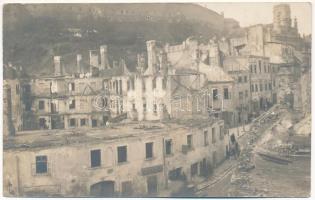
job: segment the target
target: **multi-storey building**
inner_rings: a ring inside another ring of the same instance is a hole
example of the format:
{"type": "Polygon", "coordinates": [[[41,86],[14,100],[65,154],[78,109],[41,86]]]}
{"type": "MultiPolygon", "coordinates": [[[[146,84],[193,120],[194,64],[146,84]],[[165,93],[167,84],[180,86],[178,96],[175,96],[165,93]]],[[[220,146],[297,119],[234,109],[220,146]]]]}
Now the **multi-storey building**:
{"type": "Polygon", "coordinates": [[[234,79],[235,85],[233,92],[235,106],[237,111],[237,120],[238,124],[245,124],[249,121],[249,117],[251,113],[251,105],[250,107],[251,99],[250,81],[251,76],[249,68],[249,60],[247,56],[231,56],[225,58],[223,64],[223,69],[234,79]]]}
{"type": "Polygon", "coordinates": [[[169,192],[176,192],[179,188],[173,186],[179,183],[184,185],[197,183],[209,176],[210,171],[225,159],[228,148],[229,137],[224,130],[224,124],[222,120],[194,116],[194,119],[170,121],[163,123],[151,123],[147,122],[126,124],[118,124],[105,128],[89,130],[76,129],[72,130],[46,131],[32,131],[20,132],[15,136],[15,140],[4,140],[4,147],[4,195],[9,196],[39,196],[43,195],[48,196],[111,196],[155,196],[164,191],[169,192]]]}

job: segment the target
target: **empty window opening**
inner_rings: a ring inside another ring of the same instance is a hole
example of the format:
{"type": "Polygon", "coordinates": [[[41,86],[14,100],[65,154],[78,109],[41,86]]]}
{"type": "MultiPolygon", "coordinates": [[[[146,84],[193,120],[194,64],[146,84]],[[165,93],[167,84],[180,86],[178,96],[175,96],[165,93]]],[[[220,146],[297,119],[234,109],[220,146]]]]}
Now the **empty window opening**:
{"type": "Polygon", "coordinates": [[[145,144],[146,152],[146,159],[154,158],[153,157],[153,142],[149,142],[151,143],[147,143],[145,144]]]}
{"type": "Polygon", "coordinates": [[[224,88],[224,99],[229,99],[229,92],[228,88],[224,88]]]}
{"type": "Polygon", "coordinates": [[[214,126],[212,129],[212,144],[215,144],[216,142],[216,131],[214,126]]]}
{"type": "Polygon", "coordinates": [[[98,125],[97,124],[97,120],[96,119],[92,119],[92,127],[97,127],[98,125]]]}
{"type": "Polygon", "coordinates": [[[99,150],[92,150],[90,151],[91,161],[91,167],[94,168],[92,167],[97,167],[101,166],[101,150],[97,149],[99,150]]]}
{"type": "Polygon", "coordinates": [[[47,173],[48,171],[47,160],[47,156],[36,156],[36,174],[40,174],[47,173]]]}
{"type": "Polygon", "coordinates": [[[189,149],[193,147],[193,140],[192,142],[193,138],[192,140],[192,135],[187,135],[187,145],[189,149]]]}
{"type": "Polygon", "coordinates": [[[45,108],[45,102],[42,100],[40,100],[38,106],[39,104],[39,110],[44,110],[45,108]]]}
{"type": "Polygon", "coordinates": [[[127,161],[127,146],[119,146],[118,148],[117,146],[118,158],[118,163],[128,162],[127,161]]]}
{"type": "Polygon", "coordinates": [[[206,129],[204,132],[204,146],[207,146],[208,144],[208,132],[206,129]]]}
{"type": "Polygon", "coordinates": [[[69,109],[75,109],[75,100],[73,100],[75,99],[71,100],[69,105],[69,109]]]}
{"type": "Polygon", "coordinates": [[[171,155],[172,153],[172,140],[170,139],[168,140],[166,140],[165,143],[165,151],[166,155],[171,155]]]}
{"type": "Polygon", "coordinates": [[[86,126],[87,124],[87,120],[83,118],[84,119],[80,119],[80,126],[86,126]]]}
{"type": "Polygon", "coordinates": [[[213,100],[218,100],[218,89],[213,89],[212,93],[213,97],[213,100]]]}
{"type": "Polygon", "coordinates": [[[76,123],[76,119],[75,118],[71,118],[69,121],[69,126],[71,127],[75,127],[76,123]]]}

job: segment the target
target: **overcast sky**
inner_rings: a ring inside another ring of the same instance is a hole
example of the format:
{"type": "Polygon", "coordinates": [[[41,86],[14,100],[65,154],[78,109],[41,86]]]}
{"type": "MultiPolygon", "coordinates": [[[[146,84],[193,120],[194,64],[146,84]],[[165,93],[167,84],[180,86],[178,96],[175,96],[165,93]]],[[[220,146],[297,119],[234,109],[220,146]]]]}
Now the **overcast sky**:
{"type": "MultiPolygon", "coordinates": [[[[224,12],[224,16],[227,18],[233,18],[240,22],[240,26],[247,26],[257,24],[259,23],[264,24],[272,23],[273,17],[272,13],[273,7],[276,3],[200,3],[200,5],[204,6],[210,9],[219,13],[224,12]]],[[[311,5],[307,3],[289,3],[291,10],[291,18],[297,17],[298,23],[299,32],[302,34],[310,34],[312,29],[311,28],[311,5]]]]}

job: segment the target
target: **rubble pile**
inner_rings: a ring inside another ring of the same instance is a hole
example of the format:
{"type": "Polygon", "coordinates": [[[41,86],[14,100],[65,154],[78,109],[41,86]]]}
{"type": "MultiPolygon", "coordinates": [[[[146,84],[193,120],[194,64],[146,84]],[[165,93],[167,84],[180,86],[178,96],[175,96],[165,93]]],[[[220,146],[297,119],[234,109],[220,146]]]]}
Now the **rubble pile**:
{"type": "Polygon", "coordinates": [[[251,128],[251,133],[250,131],[248,141],[243,148],[238,159],[238,168],[235,169],[231,177],[230,183],[233,187],[230,188],[229,192],[229,196],[232,197],[242,196],[243,197],[262,197],[266,196],[268,191],[264,189],[258,189],[252,185],[253,182],[251,176],[251,171],[255,168],[254,157],[254,148],[264,130],[272,123],[279,119],[279,114],[277,114],[273,111],[265,113],[266,114],[261,117],[254,122],[251,128]]]}

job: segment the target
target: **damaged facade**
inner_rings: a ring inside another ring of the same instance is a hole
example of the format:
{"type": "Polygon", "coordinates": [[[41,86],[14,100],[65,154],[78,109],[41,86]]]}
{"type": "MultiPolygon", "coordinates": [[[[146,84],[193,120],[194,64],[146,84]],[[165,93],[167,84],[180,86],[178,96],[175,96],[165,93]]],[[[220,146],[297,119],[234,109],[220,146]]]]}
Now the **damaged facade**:
{"type": "MultiPolygon", "coordinates": [[[[211,171],[227,157],[230,147],[229,129],[250,123],[252,119],[276,103],[289,104],[292,109],[306,113],[310,112],[310,49],[305,39],[300,37],[298,33],[297,21],[291,26],[290,8],[284,4],[274,7],[274,24],[245,27],[245,36],[233,38],[213,38],[203,43],[195,37],[190,37],[176,45],[153,40],[146,41],[146,51],[138,54],[135,66],[129,66],[123,58],[110,62],[108,45],[101,45],[98,50],[89,50],[89,60],[85,61],[81,54],[76,55],[76,64],[72,73],[66,73],[68,66],[63,61],[63,55],[53,56],[53,75],[44,77],[25,77],[14,75],[6,77],[4,84],[4,193],[8,196],[50,195],[55,196],[152,196],[164,191],[177,192],[176,183],[188,185],[209,177],[211,171]],[[288,43],[283,37],[290,38],[288,43]]],[[[232,26],[236,26],[234,21],[225,21],[232,26]]],[[[9,70],[20,71],[10,66],[9,70]]]]}
{"type": "Polygon", "coordinates": [[[97,129],[93,131],[56,131],[50,130],[43,133],[36,131],[21,132],[19,136],[5,144],[4,160],[12,164],[4,166],[4,191],[7,196],[49,195],[72,196],[138,196],[155,195],[159,192],[168,189],[175,191],[173,184],[184,183],[191,183],[203,177],[204,179],[210,175],[209,170],[219,164],[225,159],[228,148],[228,136],[225,131],[223,121],[215,119],[197,118],[193,120],[180,120],[161,123],[122,124],[103,129],[97,129]]]}

